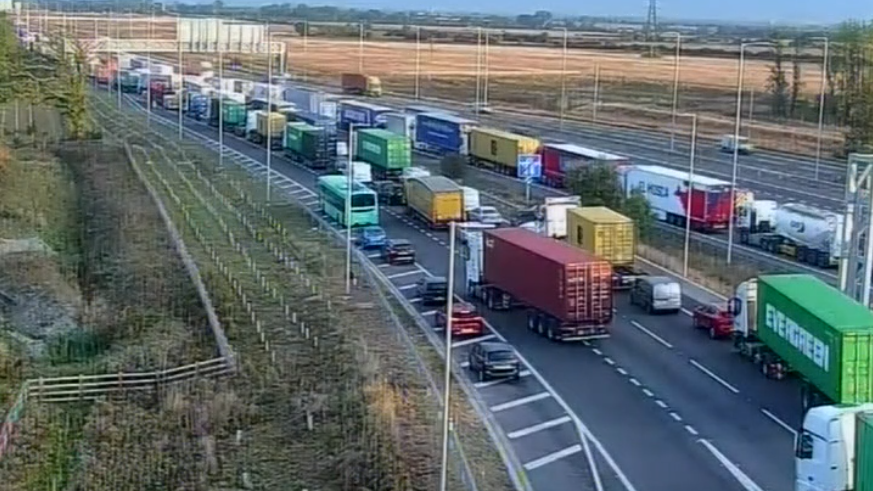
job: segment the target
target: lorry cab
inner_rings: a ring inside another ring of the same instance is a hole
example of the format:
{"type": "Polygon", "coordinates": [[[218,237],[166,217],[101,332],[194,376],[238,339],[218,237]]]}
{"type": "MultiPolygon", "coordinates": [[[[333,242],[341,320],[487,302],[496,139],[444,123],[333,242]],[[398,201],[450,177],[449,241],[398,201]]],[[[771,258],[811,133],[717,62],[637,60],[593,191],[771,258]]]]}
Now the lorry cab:
{"type": "Polygon", "coordinates": [[[724,135],[721,140],[720,147],[721,151],[729,153],[733,153],[735,150],[740,154],[748,155],[754,151],[754,146],[752,145],[747,137],[736,137],[733,135],[724,135]]]}
{"type": "Polygon", "coordinates": [[[860,489],[855,481],[856,473],[856,422],[859,414],[873,412],[873,404],[857,405],[833,405],[813,407],[806,412],[801,429],[795,441],[795,491],[839,491],[860,489]]]}
{"type": "Polygon", "coordinates": [[[630,301],[632,305],[637,305],[651,313],[658,313],[665,312],[678,313],[681,309],[681,287],[678,282],[668,277],[660,276],[650,276],[636,279],[630,293],[630,301]]]}

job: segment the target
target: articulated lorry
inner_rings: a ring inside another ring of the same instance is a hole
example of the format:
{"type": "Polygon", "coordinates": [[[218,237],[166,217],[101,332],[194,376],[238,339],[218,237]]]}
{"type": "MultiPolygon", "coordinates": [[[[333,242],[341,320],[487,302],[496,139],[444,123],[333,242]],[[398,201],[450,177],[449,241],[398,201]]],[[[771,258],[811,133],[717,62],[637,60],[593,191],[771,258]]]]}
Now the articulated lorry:
{"type": "Polygon", "coordinates": [[[341,82],[342,92],[348,94],[360,95],[372,97],[380,97],[382,94],[381,80],[377,77],[358,73],[344,73],[341,77],[341,82]]]}
{"type": "Polygon", "coordinates": [[[272,150],[282,150],[284,143],[284,134],[286,123],[286,119],[284,115],[274,112],[268,112],[261,110],[250,111],[247,115],[246,132],[247,139],[255,144],[266,145],[268,141],[272,150]]]}
{"type": "Polygon", "coordinates": [[[287,157],[295,162],[299,162],[312,169],[328,169],[336,160],[336,140],[326,128],[313,126],[303,122],[291,122],[286,124],[285,135],[285,153],[287,157]]]}
{"type": "Polygon", "coordinates": [[[223,131],[235,133],[239,136],[244,136],[247,120],[247,113],[245,103],[226,98],[222,101],[218,97],[214,97],[209,100],[208,121],[209,125],[215,127],[221,126],[223,131]],[[221,115],[221,121],[218,120],[221,115]]]}
{"type": "MultiPolygon", "coordinates": [[[[791,257],[799,262],[823,268],[837,267],[842,247],[843,215],[797,203],[787,203],[770,210],[770,220],[753,221],[749,226],[737,228],[740,242],[745,245],[761,249],[767,252],[791,257]]],[[[762,214],[760,210],[753,210],[755,218],[762,214]]]]}
{"type": "Polygon", "coordinates": [[[463,190],[453,181],[443,176],[423,176],[410,178],[405,181],[405,192],[408,212],[424,221],[431,228],[446,228],[451,221],[459,222],[464,221],[465,216],[463,194],[463,190]]]}
{"type": "Polygon", "coordinates": [[[479,300],[492,310],[527,309],[527,329],[554,341],[590,340],[608,337],[613,314],[612,268],[609,262],[563,242],[520,228],[499,228],[480,231],[469,231],[464,249],[467,295],[472,299],[479,300]]]}
{"type": "Polygon", "coordinates": [[[369,163],[372,167],[373,177],[380,180],[385,179],[396,179],[402,174],[404,169],[409,167],[412,161],[411,152],[411,145],[409,139],[383,129],[370,128],[357,130],[355,132],[357,142],[354,154],[357,160],[369,163]]]}
{"type": "Polygon", "coordinates": [[[770,378],[782,379],[793,373],[802,380],[802,404],[804,412],[811,407],[829,404],[855,404],[873,401],[873,312],[835,288],[811,275],[803,274],[786,274],[782,275],[763,275],[738,285],[736,296],[729,302],[729,309],[734,316],[734,330],[732,335],[737,352],[760,366],[761,373],[770,378]]]}
{"type": "Polygon", "coordinates": [[[618,290],[629,289],[636,278],[647,274],[634,268],[636,245],[636,228],[633,220],[606,207],[604,206],[571,208],[566,211],[567,242],[605,260],[609,261],[613,268],[613,288],[618,290]]]}
{"type": "Polygon", "coordinates": [[[795,441],[795,491],[873,491],[873,403],[852,405],[833,405],[814,407],[805,414],[801,430],[795,441]]]}

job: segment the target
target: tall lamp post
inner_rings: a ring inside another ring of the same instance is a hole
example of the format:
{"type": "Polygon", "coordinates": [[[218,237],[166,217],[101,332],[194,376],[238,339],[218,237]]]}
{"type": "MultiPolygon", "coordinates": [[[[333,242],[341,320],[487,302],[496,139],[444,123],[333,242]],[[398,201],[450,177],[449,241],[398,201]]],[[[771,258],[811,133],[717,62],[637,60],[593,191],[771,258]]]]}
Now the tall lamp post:
{"type": "Polygon", "coordinates": [[[827,75],[829,67],[829,37],[814,37],[810,40],[824,41],[823,53],[822,70],[820,82],[820,90],[819,107],[817,139],[816,156],[814,171],[814,178],[818,181],[822,149],[823,129],[823,124],[825,104],[825,95],[827,75]]]}
{"type": "MultiPolygon", "coordinates": [[[[740,54],[738,71],[737,94],[736,113],[735,128],[733,144],[733,153],[731,185],[732,193],[736,194],[736,189],[738,169],[739,145],[741,119],[742,97],[745,58],[744,57],[745,48],[751,46],[776,46],[771,42],[751,42],[740,44],[740,54]]],[[[729,211],[729,221],[728,226],[729,230],[726,260],[727,264],[731,264],[732,257],[735,207],[732,202],[729,211]]]]}
{"type": "Polygon", "coordinates": [[[683,277],[687,278],[688,274],[689,264],[690,236],[691,232],[692,198],[695,174],[694,176],[696,154],[697,134],[697,114],[680,114],[692,118],[692,129],[690,153],[689,172],[689,188],[686,199],[686,208],[688,215],[686,218],[686,224],[684,248],[683,271],[683,277]]]}
{"type": "Polygon", "coordinates": [[[421,26],[416,26],[416,49],[415,72],[415,80],[414,95],[416,100],[420,100],[420,77],[421,55],[421,26]]]}
{"type": "Polygon", "coordinates": [[[562,27],[563,33],[562,59],[561,64],[561,73],[560,77],[561,81],[560,112],[560,121],[559,125],[560,129],[563,129],[565,116],[565,112],[567,107],[566,82],[567,54],[568,56],[568,31],[566,27],[562,27]]]}
{"type": "Polygon", "coordinates": [[[362,74],[364,73],[364,49],[365,31],[363,23],[359,23],[359,73],[362,74]]]}
{"type": "Polygon", "coordinates": [[[345,216],[346,234],[346,253],[345,276],[345,292],[348,296],[351,291],[352,276],[351,271],[352,236],[351,217],[351,207],[353,180],[353,157],[355,136],[353,123],[349,123],[348,130],[348,143],[346,168],[347,182],[346,180],[347,187],[344,212],[345,216]]]}
{"type": "Polygon", "coordinates": [[[446,491],[448,483],[448,446],[450,430],[450,404],[451,400],[450,393],[452,358],[452,315],[454,300],[454,286],[456,247],[456,232],[457,228],[480,230],[487,227],[478,226],[475,224],[459,223],[452,221],[450,225],[449,240],[449,268],[447,277],[448,285],[448,291],[446,309],[445,343],[446,349],[444,371],[444,381],[442,435],[442,443],[440,491],[446,491]]]}
{"type": "Polygon", "coordinates": [[[675,151],[675,142],[676,124],[678,105],[678,95],[680,72],[680,60],[681,50],[682,34],[677,32],[671,32],[664,35],[671,34],[676,36],[676,48],[674,60],[673,94],[672,97],[672,114],[670,138],[670,150],[671,152],[675,151]]]}

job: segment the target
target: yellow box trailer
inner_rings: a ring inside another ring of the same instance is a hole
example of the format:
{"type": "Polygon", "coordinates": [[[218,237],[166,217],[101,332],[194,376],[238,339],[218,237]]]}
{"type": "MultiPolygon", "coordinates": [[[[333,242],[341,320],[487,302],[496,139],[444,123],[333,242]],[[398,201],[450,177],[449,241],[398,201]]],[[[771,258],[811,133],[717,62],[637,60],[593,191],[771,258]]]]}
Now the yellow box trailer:
{"type": "Polygon", "coordinates": [[[445,227],[452,221],[464,221],[463,189],[453,181],[443,176],[423,176],[406,179],[405,188],[408,210],[421,218],[432,228],[445,227]]]}
{"type": "Polygon", "coordinates": [[[633,279],[640,274],[633,268],[636,246],[636,235],[635,224],[633,220],[606,207],[597,206],[567,209],[567,242],[610,262],[613,266],[614,272],[613,284],[617,288],[626,288],[630,286],[633,279]]]}
{"type": "Polygon", "coordinates": [[[274,139],[283,137],[285,128],[287,122],[286,118],[283,114],[276,112],[268,113],[259,113],[257,116],[256,126],[257,133],[266,139],[268,132],[268,119],[269,121],[269,131],[270,137],[274,139]]]}
{"type": "Polygon", "coordinates": [[[489,128],[475,128],[470,131],[469,140],[469,156],[472,164],[493,168],[499,172],[512,175],[516,174],[518,156],[534,154],[538,152],[541,143],[538,139],[489,128]]]}

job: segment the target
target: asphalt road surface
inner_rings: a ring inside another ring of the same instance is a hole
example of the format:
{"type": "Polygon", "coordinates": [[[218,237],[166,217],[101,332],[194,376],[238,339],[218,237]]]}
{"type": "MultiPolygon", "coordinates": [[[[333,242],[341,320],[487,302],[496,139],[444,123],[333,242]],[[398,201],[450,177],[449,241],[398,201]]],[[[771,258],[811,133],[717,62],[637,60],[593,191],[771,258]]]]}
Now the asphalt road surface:
{"type": "MultiPolygon", "coordinates": [[[[512,441],[537,490],[572,489],[593,479],[592,460],[608,490],[631,487],[649,491],[685,489],[787,491],[792,487],[793,429],[800,423],[799,388],[794,381],[775,382],[764,379],[752,366],[732,354],[728,343],[709,340],[704,334],[691,329],[689,315],[649,316],[627,305],[623,296],[618,297],[612,338],[590,345],[554,345],[526,331],[523,314],[484,312],[495,336],[509,340],[529,363],[530,374],[518,384],[496,384],[478,388],[512,441]],[[593,433],[591,457],[563,418],[581,421],[593,433]]],[[[390,236],[411,239],[418,252],[418,265],[408,268],[379,268],[414,302],[414,289],[408,286],[424,274],[446,275],[448,254],[446,232],[433,232],[407,218],[400,209],[383,210],[382,224],[390,236]]],[[[274,154],[273,168],[287,179],[285,191],[312,207],[317,203],[313,193],[315,174],[274,154]]],[[[264,162],[266,151],[228,135],[224,144],[254,162],[264,162]]],[[[217,139],[215,130],[185,118],[189,127],[206,138],[217,139]]],[[[462,362],[469,344],[458,345],[457,358],[462,362]]],[[[697,303],[689,297],[682,304],[690,311],[697,303]]],[[[176,120],[176,113],[156,113],[176,120]]],[[[432,316],[431,309],[421,306],[422,313],[432,316]]]]}

